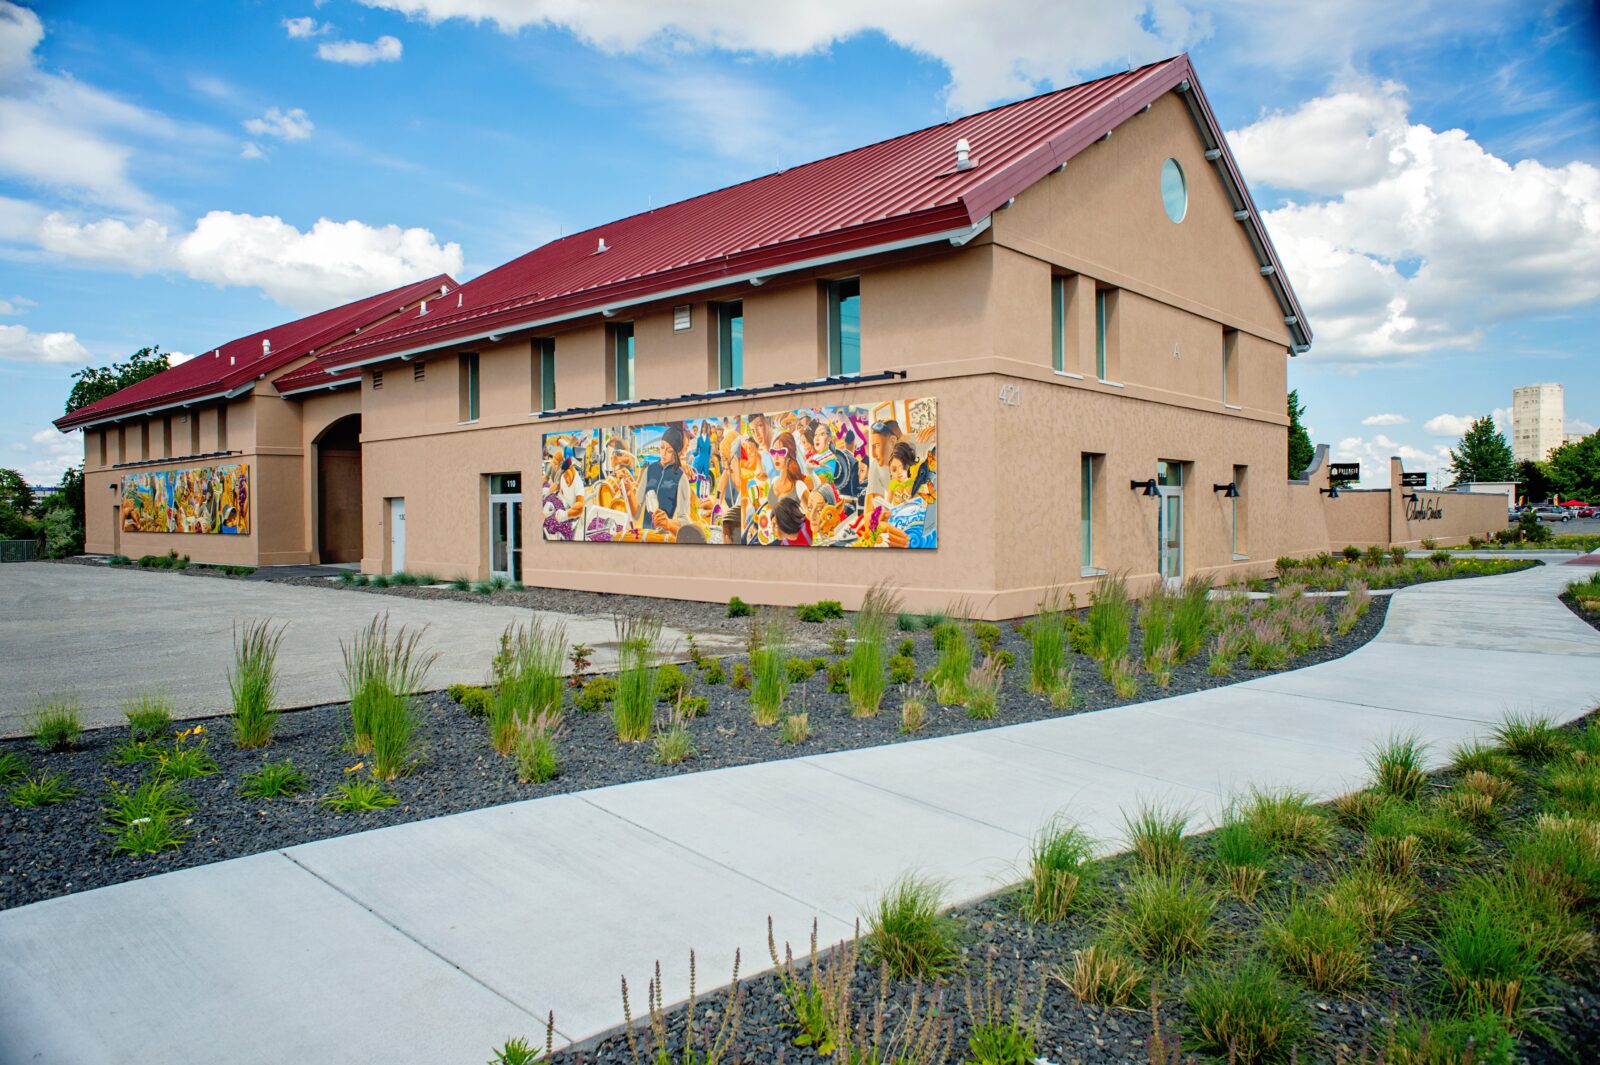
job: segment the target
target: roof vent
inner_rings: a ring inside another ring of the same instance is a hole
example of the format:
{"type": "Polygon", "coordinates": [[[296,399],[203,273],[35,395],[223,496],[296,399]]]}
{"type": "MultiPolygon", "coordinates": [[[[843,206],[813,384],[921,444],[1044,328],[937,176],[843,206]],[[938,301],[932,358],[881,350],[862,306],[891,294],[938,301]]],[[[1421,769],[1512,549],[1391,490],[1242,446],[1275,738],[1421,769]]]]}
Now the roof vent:
{"type": "Polygon", "coordinates": [[[610,250],[604,238],[605,237],[599,237],[597,243],[596,254],[604,253],[610,250]]]}
{"type": "Polygon", "coordinates": [[[236,356],[230,354],[230,366],[236,365],[236,356]]]}
{"type": "Polygon", "coordinates": [[[439,291],[440,297],[447,295],[449,290],[447,284],[441,284],[439,291]]]}
{"type": "Polygon", "coordinates": [[[427,299],[420,300],[419,316],[427,314],[427,299]]]}
{"type": "Polygon", "coordinates": [[[458,308],[461,308],[463,304],[463,297],[462,293],[458,289],[458,308]]]}
{"type": "Polygon", "coordinates": [[[966,138],[960,138],[956,143],[955,149],[956,153],[956,170],[961,171],[970,169],[975,165],[970,156],[970,144],[966,138]]]}
{"type": "Polygon", "coordinates": [[[271,344],[269,338],[264,338],[262,342],[262,357],[264,358],[270,356],[271,352],[271,344]]]}

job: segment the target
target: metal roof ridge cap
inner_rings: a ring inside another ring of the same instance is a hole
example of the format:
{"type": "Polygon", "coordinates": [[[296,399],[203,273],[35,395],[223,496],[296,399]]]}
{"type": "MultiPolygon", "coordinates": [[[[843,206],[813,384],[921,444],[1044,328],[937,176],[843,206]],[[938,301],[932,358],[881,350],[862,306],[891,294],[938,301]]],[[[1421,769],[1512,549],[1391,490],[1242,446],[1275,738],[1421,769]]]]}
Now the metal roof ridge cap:
{"type": "MultiPolygon", "coordinates": [[[[736,284],[756,278],[798,271],[820,265],[873,255],[965,236],[969,239],[989,224],[985,215],[979,221],[963,226],[812,258],[783,263],[755,270],[733,273],[679,287],[627,297],[618,307],[670,298],[727,284],[736,284]]],[[[594,304],[550,317],[497,325],[483,332],[448,339],[422,346],[397,350],[325,368],[331,374],[337,374],[378,362],[401,358],[452,345],[469,343],[496,335],[563,321],[598,313],[607,305],[601,300],[594,304]]]]}

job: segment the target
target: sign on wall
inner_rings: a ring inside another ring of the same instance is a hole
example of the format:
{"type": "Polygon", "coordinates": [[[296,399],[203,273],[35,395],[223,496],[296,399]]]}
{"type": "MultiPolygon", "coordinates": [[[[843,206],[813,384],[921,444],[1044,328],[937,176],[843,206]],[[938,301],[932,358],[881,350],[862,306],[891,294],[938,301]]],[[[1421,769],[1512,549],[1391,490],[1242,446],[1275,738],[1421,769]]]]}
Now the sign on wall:
{"type": "Polygon", "coordinates": [[[1425,488],[1427,485],[1427,480],[1428,474],[1424,471],[1417,472],[1402,472],[1401,479],[1402,487],[1409,488],[1425,488]]]}
{"type": "Polygon", "coordinates": [[[1329,465],[1329,482],[1339,485],[1352,484],[1360,480],[1360,463],[1334,463],[1329,465]]]}
{"type": "Polygon", "coordinates": [[[933,549],[937,546],[936,400],[913,398],[869,404],[801,408],[733,416],[557,432],[543,435],[545,540],[722,544],[933,549]]]}
{"type": "Polygon", "coordinates": [[[124,532],[159,533],[203,533],[248,536],[250,528],[249,464],[236,464],[169,471],[155,471],[124,474],[121,501],[122,528],[124,532]]]}

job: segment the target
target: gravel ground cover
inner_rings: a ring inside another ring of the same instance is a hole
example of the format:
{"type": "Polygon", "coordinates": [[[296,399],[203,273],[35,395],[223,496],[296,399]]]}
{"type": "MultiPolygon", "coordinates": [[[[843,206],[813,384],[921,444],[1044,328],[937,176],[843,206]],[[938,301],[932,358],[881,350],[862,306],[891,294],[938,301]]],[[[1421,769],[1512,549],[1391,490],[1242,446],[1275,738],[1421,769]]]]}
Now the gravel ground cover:
{"type": "MultiPolygon", "coordinates": [[[[1208,919],[1208,943],[1181,961],[1164,965],[1119,946],[1113,928],[1145,861],[1129,850],[1092,863],[1091,885],[1060,921],[1036,920],[1028,914],[1030,895],[1024,884],[948,913],[957,953],[945,974],[928,982],[882,975],[871,952],[871,931],[853,946],[822,950],[824,980],[844,972],[858,1029],[904,1039],[909,1018],[934,1016],[935,1045],[926,1052],[881,1059],[931,1065],[949,1062],[1097,1065],[1231,1060],[1207,1049],[1187,993],[1198,981],[1265,962],[1300,1028],[1292,1040],[1255,1052],[1236,1047],[1236,1062],[1461,1063],[1527,1062],[1536,1065],[1593,1060],[1600,1037],[1600,959],[1593,936],[1600,930],[1600,803],[1593,797],[1563,804],[1551,787],[1554,771],[1570,772],[1573,761],[1557,761],[1553,771],[1518,755],[1502,769],[1518,787],[1488,821],[1468,829],[1460,853],[1420,857],[1409,871],[1386,877],[1414,909],[1387,929],[1370,932],[1359,947],[1366,971],[1348,983],[1318,990],[1267,946],[1263,927],[1297,900],[1319,900],[1337,880],[1372,860],[1373,843],[1332,804],[1299,807],[1320,825],[1324,841],[1298,857],[1286,843],[1276,847],[1259,890],[1248,902],[1228,892],[1217,861],[1222,844],[1216,831],[1189,837],[1175,866],[1183,879],[1204,886],[1220,900],[1208,919]],[[1486,1035],[1465,1054],[1463,1041],[1450,1043],[1451,1021],[1467,1015],[1446,988],[1447,959],[1441,957],[1441,914],[1474,878],[1507,875],[1542,811],[1588,826],[1587,896],[1571,906],[1567,945],[1555,950],[1556,934],[1535,924],[1517,931],[1553,957],[1519,987],[1530,1008],[1514,1010],[1520,1027],[1511,1046],[1495,1047],[1486,1035]],[[1141,993],[1123,1006],[1086,1002],[1067,984],[1078,952],[1107,945],[1139,964],[1141,993]],[[969,1039],[985,1020],[1033,1033],[1028,1052],[974,1054],[969,1039]],[[1426,1056],[1396,1045],[1409,1029],[1438,1041],[1426,1056]],[[985,986],[998,990],[999,1010],[985,1008],[985,986]]],[[[722,1061],[807,1063],[857,1060],[842,1053],[831,1058],[797,1042],[806,1030],[779,974],[746,979],[737,989],[737,1022],[722,1061]]],[[[699,1049],[713,1043],[731,1009],[728,989],[700,997],[692,1021],[683,1006],[651,1019],[638,1006],[648,989],[634,988],[634,1033],[613,1035],[551,1056],[553,1065],[622,1065],[651,1057],[658,1030],[671,1054],[681,1053],[689,1029],[699,1049]]],[[[1593,714],[1560,730],[1566,742],[1586,749],[1566,759],[1585,759],[1591,783],[1600,764],[1600,719],[1593,714]]],[[[1463,773],[1451,769],[1430,774],[1411,809],[1423,810],[1463,789],[1463,773]]],[[[796,986],[810,987],[807,944],[797,944],[796,986]]],[[[702,987],[727,975],[701,972],[702,987]]]]}
{"type": "MultiPolygon", "coordinates": [[[[1058,709],[1048,696],[1027,691],[1029,643],[1016,624],[996,627],[996,651],[1012,655],[1017,664],[1006,672],[993,719],[977,720],[959,706],[941,705],[929,695],[926,719],[915,733],[902,732],[900,708],[904,686],[892,686],[877,717],[852,717],[847,695],[829,691],[828,665],[839,660],[845,621],[792,625],[794,655],[825,666],[789,688],[784,712],[806,715],[810,734],[798,742],[786,742],[781,729],[753,723],[749,694],[731,683],[749,660],[744,654],[721,659],[722,683],[708,683],[715,670],[687,668],[690,695],[706,698],[705,714],[685,722],[693,753],[677,765],[656,762],[652,742],[619,744],[608,712],[578,713],[569,689],[559,743],[560,774],[542,783],[519,783],[515,763],[491,749],[488,725],[440,691],[418,696],[420,757],[410,772],[384,785],[399,802],[386,808],[346,813],[331,811],[318,801],[345,782],[367,779],[370,761],[352,753],[348,703],[330,704],[280,714],[274,740],[262,750],[236,750],[229,718],[208,719],[205,732],[183,741],[188,746],[205,745],[217,771],[178,783],[195,805],[180,828],[188,837],[180,846],[151,856],[114,853],[103,810],[109,787],[135,787],[151,773],[146,762],[120,766],[110,760],[129,733],[121,728],[86,731],[72,750],[44,754],[28,739],[0,742],[0,753],[28,759],[31,773],[58,773],[76,794],[55,806],[24,807],[0,800],[0,908],[331,836],[515,801],[661,776],[899,742],[1103,709],[1131,702],[1189,693],[1266,674],[1239,661],[1227,676],[1211,675],[1204,653],[1177,664],[1165,689],[1140,673],[1138,690],[1120,698],[1090,658],[1078,651],[1066,652],[1074,680],[1074,704],[1058,709]],[[309,779],[300,794],[264,800],[239,795],[245,775],[287,758],[309,779]]],[[[1388,599],[1378,597],[1348,632],[1286,662],[1289,668],[1333,660],[1368,642],[1382,626],[1388,599]]],[[[891,631],[889,652],[910,640],[917,676],[928,674],[938,660],[932,632],[891,631]]],[[[1332,625],[1343,601],[1304,601],[1332,625]]],[[[163,742],[172,747],[176,726],[166,727],[163,742]]],[[[1137,649],[1142,633],[1135,623],[1130,642],[1137,649]]]]}
{"type": "Polygon", "coordinates": [[[1586,577],[1574,579],[1562,593],[1561,599],[1577,616],[1596,628],[1600,630],[1600,569],[1590,571],[1586,577]]]}

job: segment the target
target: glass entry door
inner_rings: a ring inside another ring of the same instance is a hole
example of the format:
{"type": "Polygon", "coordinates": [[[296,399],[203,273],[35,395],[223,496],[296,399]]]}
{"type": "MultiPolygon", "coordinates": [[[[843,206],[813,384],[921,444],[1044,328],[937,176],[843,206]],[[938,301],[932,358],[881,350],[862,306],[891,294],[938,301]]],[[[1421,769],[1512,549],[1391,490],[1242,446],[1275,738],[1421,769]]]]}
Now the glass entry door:
{"type": "Polygon", "coordinates": [[[489,498],[490,540],[490,576],[520,582],[522,578],[522,500],[519,475],[493,475],[491,479],[491,493],[489,498]]]}
{"type": "Polygon", "coordinates": [[[1181,463],[1163,461],[1158,463],[1158,489],[1160,500],[1158,531],[1159,571],[1164,582],[1174,586],[1183,579],[1183,467],[1181,463]]]}

